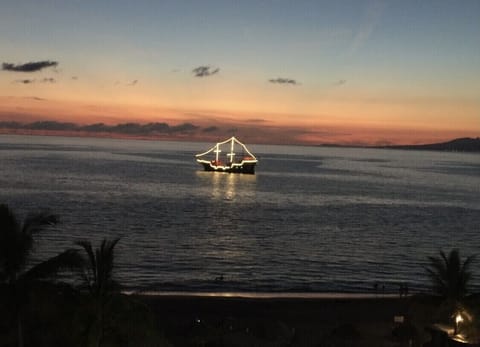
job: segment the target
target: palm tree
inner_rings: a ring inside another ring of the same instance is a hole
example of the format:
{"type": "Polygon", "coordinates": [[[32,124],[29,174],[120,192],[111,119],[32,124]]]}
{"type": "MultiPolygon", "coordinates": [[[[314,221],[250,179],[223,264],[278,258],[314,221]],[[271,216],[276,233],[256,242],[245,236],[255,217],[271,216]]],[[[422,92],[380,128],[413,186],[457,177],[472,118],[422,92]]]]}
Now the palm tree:
{"type": "Polygon", "coordinates": [[[34,243],[34,235],[57,223],[58,219],[55,215],[48,213],[29,214],[22,223],[6,204],[0,204],[0,283],[4,285],[16,316],[17,336],[17,345],[22,347],[24,343],[22,312],[28,298],[29,290],[38,282],[55,278],[59,271],[78,267],[82,262],[76,250],[70,248],[54,257],[34,265],[30,266],[34,243]]]}
{"type": "Polygon", "coordinates": [[[104,338],[105,330],[105,318],[107,307],[113,294],[118,286],[113,277],[114,259],[114,249],[119,240],[119,238],[110,241],[105,239],[101,243],[100,247],[94,250],[90,241],[82,241],[75,243],[82,247],[86,254],[86,258],[84,261],[84,267],[83,276],[85,284],[94,303],[95,313],[94,321],[88,332],[89,337],[94,339],[93,343],[97,346],[101,345],[104,338]]]}
{"type": "Polygon", "coordinates": [[[452,303],[461,303],[469,293],[469,287],[473,273],[470,270],[471,264],[475,257],[470,255],[462,264],[460,253],[457,249],[452,249],[448,255],[441,251],[439,256],[433,257],[428,257],[430,263],[426,270],[432,282],[433,293],[443,299],[452,303]]]}
{"type": "MultiPolygon", "coordinates": [[[[441,300],[440,304],[436,310],[439,317],[453,323],[454,329],[454,334],[458,333],[458,321],[471,316],[465,311],[466,300],[469,294],[469,286],[472,278],[472,274],[470,268],[475,256],[468,256],[463,263],[458,249],[452,249],[448,255],[441,250],[439,256],[433,257],[428,257],[430,263],[426,270],[432,282],[432,288],[434,295],[441,300]]],[[[469,323],[463,323],[463,330],[465,330],[469,323]]]]}

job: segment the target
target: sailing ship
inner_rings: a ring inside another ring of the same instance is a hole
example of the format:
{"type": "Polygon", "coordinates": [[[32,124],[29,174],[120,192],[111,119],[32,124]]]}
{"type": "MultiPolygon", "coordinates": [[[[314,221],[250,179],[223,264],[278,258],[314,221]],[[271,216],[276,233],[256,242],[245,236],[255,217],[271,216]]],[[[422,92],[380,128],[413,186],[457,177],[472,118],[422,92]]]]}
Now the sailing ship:
{"type": "Polygon", "coordinates": [[[247,149],[247,147],[233,136],[232,137],[222,142],[220,142],[207,151],[196,155],[196,161],[204,167],[205,171],[213,171],[233,173],[255,174],[255,166],[259,160],[247,149]]]}

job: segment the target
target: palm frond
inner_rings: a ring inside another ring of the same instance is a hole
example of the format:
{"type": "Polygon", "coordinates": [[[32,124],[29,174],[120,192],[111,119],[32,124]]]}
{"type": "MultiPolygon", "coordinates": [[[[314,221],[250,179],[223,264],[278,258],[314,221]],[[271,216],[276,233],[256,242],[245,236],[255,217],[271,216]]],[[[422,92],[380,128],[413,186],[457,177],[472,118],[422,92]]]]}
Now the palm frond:
{"type": "Polygon", "coordinates": [[[97,258],[98,289],[99,292],[102,296],[112,289],[114,285],[113,277],[114,255],[114,248],[120,239],[118,238],[110,241],[106,239],[103,240],[100,247],[96,252],[97,258]]]}
{"type": "Polygon", "coordinates": [[[452,249],[447,256],[442,250],[437,257],[428,257],[429,261],[429,265],[426,268],[427,273],[431,280],[432,284],[432,289],[434,293],[439,295],[446,299],[453,301],[461,301],[468,293],[468,287],[472,277],[470,269],[471,263],[475,260],[473,256],[468,257],[463,263],[458,249],[452,249]]]}
{"type": "Polygon", "coordinates": [[[470,268],[473,262],[477,259],[477,255],[472,255],[468,257],[467,258],[463,264],[461,268],[461,271],[464,273],[466,273],[470,271],[470,268]]]}
{"type": "Polygon", "coordinates": [[[87,255],[88,259],[88,265],[85,270],[84,279],[92,295],[99,296],[105,295],[112,290],[115,285],[115,281],[113,279],[114,255],[114,248],[120,239],[118,238],[110,241],[106,239],[102,240],[100,246],[94,250],[90,241],[82,241],[75,243],[82,247],[87,255]]]}
{"type": "Polygon", "coordinates": [[[59,220],[57,216],[47,212],[40,212],[42,213],[30,214],[26,217],[23,225],[22,232],[32,234],[37,233],[44,230],[45,227],[50,226],[57,224],[59,220]]]}
{"type": "Polygon", "coordinates": [[[50,278],[54,276],[59,272],[65,270],[76,270],[80,268],[83,263],[83,260],[76,249],[68,249],[58,255],[36,265],[23,274],[18,280],[28,282],[37,280],[46,279],[50,278]]]}
{"type": "Polygon", "coordinates": [[[95,293],[95,285],[97,282],[97,274],[95,270],[97,266],[97,262],[95,254],[92,245],[90,241],[83,240],[74,243],[81,246],[87,255],[87,259],[84,263],[84,267],[82,275],[84,282],[90,293],[95,293]]]}
{"type": "Polygon", "coordinates": [[[97,264],[96,263],[96,257],[91,243],[92,242],[83,240],[84,241],[78,241],[74,243],[82,247],[87,255],[89,268],[92,269],[96,268],[97,264]]]}

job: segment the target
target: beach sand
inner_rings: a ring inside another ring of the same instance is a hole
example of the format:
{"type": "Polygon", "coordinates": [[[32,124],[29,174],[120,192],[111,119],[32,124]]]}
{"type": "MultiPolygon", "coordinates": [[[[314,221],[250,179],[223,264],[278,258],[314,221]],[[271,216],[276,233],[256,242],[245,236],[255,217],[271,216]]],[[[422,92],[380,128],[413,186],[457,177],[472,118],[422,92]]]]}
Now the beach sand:
{"type": "Polygon", "coordinates": [[[335,298],[268,298],[167,295],[158,296],[150,295],[139,295],[134,297],[148,306],[155,313],[159,326],[165,336],[174,346],[372,346],[409,346],[408,339],[395,338],[392,333],[399,324],[394,322],[394,316],[404,316],[409,325],[415,327],[416,334],[411,346],[420,346],[430,338],[423,328],[425,317],[412,317],[412,298],[374,297],[352,298],[345,297],[335,298]]]}

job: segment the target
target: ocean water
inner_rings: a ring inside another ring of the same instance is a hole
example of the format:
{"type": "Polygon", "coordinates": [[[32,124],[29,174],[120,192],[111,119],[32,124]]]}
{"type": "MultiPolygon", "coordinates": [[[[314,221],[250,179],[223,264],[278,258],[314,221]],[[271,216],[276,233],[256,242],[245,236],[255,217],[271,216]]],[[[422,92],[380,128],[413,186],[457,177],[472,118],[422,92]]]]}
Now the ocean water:
{"type": "MultiPolygon", "coordinates": [[[[7,203],[23,216],[30,212],[48,209],[60,216],[61,224],[39,235],[34,261],[51,256],[85,238],[96,243],[105,238],[122,237],[117,247],[116,274],[118,280],[127,290],[166,291],[304,292],[341,292],[364,293],[373,291],[375,282],[387,292],[395,293],[404,281],[412,291],[427,291],[429,282],[425,272],[428,257],[457,247],[464,256],[480,253],[480,155],[474,154],[351,148],[247,145],[259,160],[256,176],[205,172],[195,163],[194,155],[211,147],[209,143],[173,142],[0,135],[0,203],[7,203]],[[224,281],[214,280],[223,275],[224,281]]],[[[480,259],[473,268],[475,288],[480,289],[480,259]]]]}

